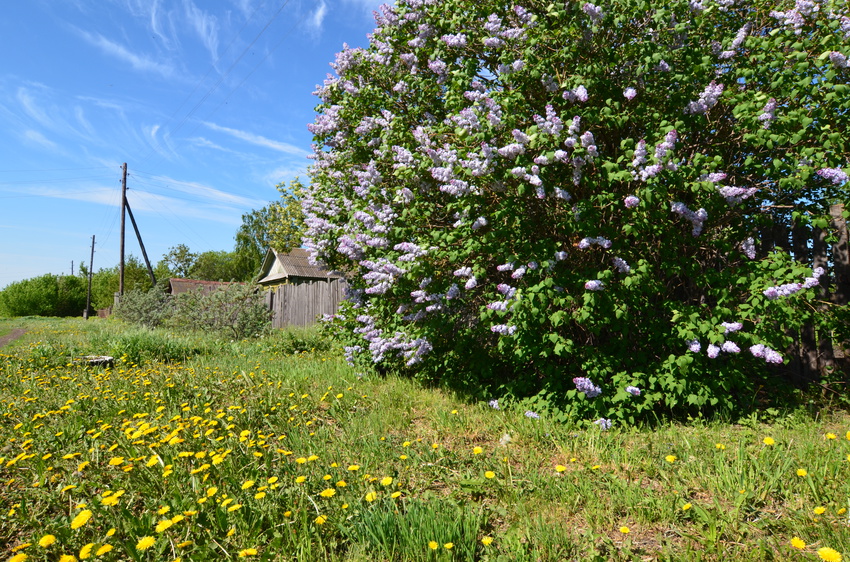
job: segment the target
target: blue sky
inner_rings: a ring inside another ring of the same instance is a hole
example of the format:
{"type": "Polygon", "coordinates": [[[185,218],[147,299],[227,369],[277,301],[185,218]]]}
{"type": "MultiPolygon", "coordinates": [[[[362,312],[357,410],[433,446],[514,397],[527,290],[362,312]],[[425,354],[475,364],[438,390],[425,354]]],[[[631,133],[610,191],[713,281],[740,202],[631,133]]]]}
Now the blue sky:
{"type": "MultiPolygon", "coordinates": [[[[128,199],[154,265],[170,247],[183,243],[195,251],[230,250],[243,213],[277,199],[275,184],[305,175],[312,136],[305,127],[315,118],[315,86],[323,82],[341,45],[365,46],[375,22],[371,12],[382,2],[371,0],[29,0],[9,3],[0,22],[4,46],[0,51],[0,285],[48,273],[67,274],[89,260],[92,234],[96,236],[94,268],[111,267],[118,263],[121,163],[128,163],[128,199]]],[[[142,256],[127,218],[127,253],[142,256]]]]}

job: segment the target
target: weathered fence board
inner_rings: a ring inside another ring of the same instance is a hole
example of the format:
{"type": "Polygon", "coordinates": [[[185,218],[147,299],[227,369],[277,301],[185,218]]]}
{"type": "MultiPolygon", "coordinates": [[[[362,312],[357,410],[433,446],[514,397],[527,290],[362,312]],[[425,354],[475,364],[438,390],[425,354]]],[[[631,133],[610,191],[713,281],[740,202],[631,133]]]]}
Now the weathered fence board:
{"type": "Polygon", "coordinates": [[[330,280],[309,280],[296,283],[284,284],[271,288],[266,292],[265,299],[266,304],[273,313],[273,326],[278,329],[287,326],[306,326],[314,324],[319,316],[326,314],[335,314],[340,303],[344,298],[344,281],[340,279],[330,280]]]}

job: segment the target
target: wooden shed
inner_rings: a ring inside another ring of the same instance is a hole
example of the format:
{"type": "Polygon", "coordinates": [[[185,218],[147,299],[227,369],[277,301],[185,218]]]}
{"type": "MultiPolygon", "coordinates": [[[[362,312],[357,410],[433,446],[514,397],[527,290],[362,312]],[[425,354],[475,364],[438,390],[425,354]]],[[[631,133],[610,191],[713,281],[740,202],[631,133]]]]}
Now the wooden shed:
{"type": "Polygon", "coordinates": [[[266,291],[266,302],[273,313],[273,326],[279,328],[290,325],[305,326],[315,323],[317,318],[325,314],[331,315],[336,313],[340,302],[344,299],[344,278],[336,274],[331,274],[325,269],[309,263],[309,253],[306,249],[296,248],[287,253],[278,252],[273,249],[268,249],[262,265],[258,282],[266,291]]]}
{"type": "Polygon", "coordinates": [[[231,284],[231,282],[211,281],[177,278],[169,278],[168,294],[175,295],[192,291],[202,291],[205,295],[221,287],[231,284]]]}

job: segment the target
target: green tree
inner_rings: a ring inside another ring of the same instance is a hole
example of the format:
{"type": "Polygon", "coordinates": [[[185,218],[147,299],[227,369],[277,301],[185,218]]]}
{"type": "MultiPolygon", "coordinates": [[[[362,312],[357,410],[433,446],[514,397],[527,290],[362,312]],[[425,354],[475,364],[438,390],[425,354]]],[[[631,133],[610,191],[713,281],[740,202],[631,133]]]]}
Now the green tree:
{"type": "Polygon", "coordinates": [[[85,281],[82,277],[74,276],[59,276],[51,274],[47,274],[38,277],[15,282],[5,287],[0,293],[0,311],[5,316],[69,316],[82,315],[86,301],[86,286],[85,281]]]}
{"type": "Polygon", "coordinates": [[[383,10],[368,49],[346,49],[333,64],[339,76],[319,88],[311,187],[302,200],[307,218],[306,244],[329,268],[351,271],[352,307],[339,320],[350,358],[409,370],[422,378],[450,380],[490,394],[536,395],[539,405],[558,401],[567,416],[636,418],[663,412],[692,413],[701,409],[729,409],[751,400],[769,364],[786,361],[792,334],[808,321],[829,330],[829,314],[816,313],[806,301],[827,277],[757,240],[774,226],[827,224],[829,201],[847,201],[850,26],[846,2],[769,2],[612,0],[604,3],[485,0],[430,3],[409,0],[383,10]]]}
{"type": "Polygon", "coordinates": [[[168,266],[174,277],[184,278],[188,278],[193,267],[198,257],[196,253],[191,252],[189,248],[184,244],[180,244],[170,248],[168,253],[163,256],[163,260],[168,266]]]}
{"type": "Polygon", "coordinates": [[[213,281],[238,281],[243,280],[245,275],[249,275],[249,280],[252,274],[241,269],[239,257],[236,252],[218,251],[207,251],[199,254],[189,273],[189,278],[194,279],[213,281]]]}

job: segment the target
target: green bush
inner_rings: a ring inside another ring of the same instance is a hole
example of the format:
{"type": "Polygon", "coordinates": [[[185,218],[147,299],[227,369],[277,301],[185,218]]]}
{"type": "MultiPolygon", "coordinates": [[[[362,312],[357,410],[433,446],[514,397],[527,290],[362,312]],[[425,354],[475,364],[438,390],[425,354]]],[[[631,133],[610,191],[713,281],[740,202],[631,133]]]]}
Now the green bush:
{"type": "Polygon", "coordinates": [[[233,283],[207,293],[200,291],[188,291],[174,297],[174,309],[170,323],[172,327],[207,331],[235,339],[261,336],[271,328],[272,313],[264,302],[263,296],[252,285],[233,283]]]}
{"type": "Polygon", "coordinates": [[[151,328],[159,327],[174,316],[174,307],[169,296],[157,287],[150,289],[136,289],[124,293],[119,302],[114,308],[113,313],[116,317],[131,323],[151,328]]]}
{"type": "Polygon", "coordinates": [[[11,283],[0,292],[0,314],[11,317],[30,316],[81,316],[85,308],[86,302],[86,279],[74,276],[62,276],[47,274],[42,276],[11,283]]]}
{"type": "Polygon", "coordinates": [[[848,200],[846,171],[850,125],[850,71],[848,67],[850,24],[846,2],[803,3],[775,2],[610,0],[600,7],[591,3],[488,0],[407,1],[383,10],[368,49],[345,49],[333,65],[338,74],[320,87],[312,184],[304,200],[308,244],[317,260],[350,274],[351,302],[335,319],[351,359],[465,386],[482,394],[532,396],[561,408],[565,418],[633,421],[662,414],[731,411],[753,402],[757,388],[774,384],[775,363],[790,362],[792,338],[809,321],[828,333],[838,326],[836,318],[809,305],[815,289],[829,278],[762,239],[778,226],[793,224],[805,231],[828,224],[830,203],[848,200]]]}

